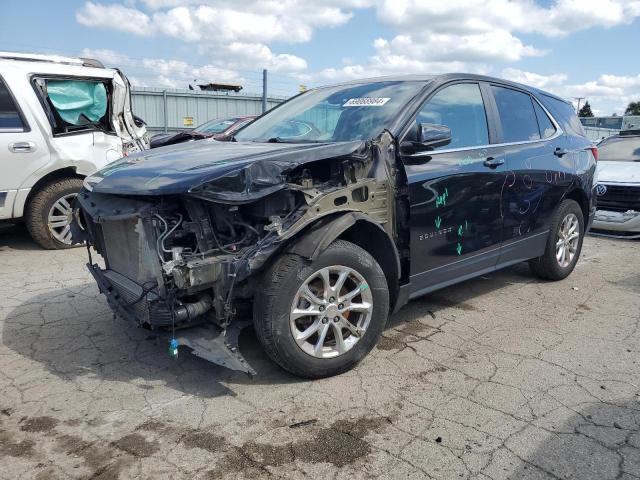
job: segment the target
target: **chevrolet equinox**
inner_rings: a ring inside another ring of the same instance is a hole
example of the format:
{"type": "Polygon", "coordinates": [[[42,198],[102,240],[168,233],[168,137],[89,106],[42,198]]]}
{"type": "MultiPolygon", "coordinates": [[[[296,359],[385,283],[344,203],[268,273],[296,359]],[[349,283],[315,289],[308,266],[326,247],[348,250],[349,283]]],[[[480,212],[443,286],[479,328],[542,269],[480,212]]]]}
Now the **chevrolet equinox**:
{"type": "Polygon", "coordinates": [[[465,74],[448,75],[391,77],[355,81],[307,91],[279,105],[239,131],[230,143],[207,140],[132,154],[87,178],[74,206],[73,240],[86,243],[104,258],[104,269],[90,258],[88,267],[115,314],[166,336],[173,356],[185,345],[197,356],[232,369],[255,373],[237,349],[240,329],[252,323],[266,354],[292,374],[316,379],[352,369],[376,345],[389,316],[410,300],[440,288],[526,260],[535,276],[559,281],[571,273],[580,255],[583,238],[595,212],[594,179],[597,150],[586,137],[570,103],[548,93],[505,80],[465,74]]]}

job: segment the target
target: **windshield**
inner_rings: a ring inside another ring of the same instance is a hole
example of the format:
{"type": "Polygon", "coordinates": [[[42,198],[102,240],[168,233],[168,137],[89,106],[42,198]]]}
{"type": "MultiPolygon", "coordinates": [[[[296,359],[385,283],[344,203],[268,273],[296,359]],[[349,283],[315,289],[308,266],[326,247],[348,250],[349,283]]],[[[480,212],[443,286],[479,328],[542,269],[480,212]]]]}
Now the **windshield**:
{"type": "Polygon", "coordinates": [[[373,138],[385,129],[403,105],[417,94],[425,84],[420,82],[408,82],[388,81],[374,83],[328,87],[310,91],[296,97],[267,113],[240,131],[236,136],[236,141],[249,141],[264,142],[268,141],[289,142],[325,142],[363,140],[373,138]]]}
{"type": "Polygon", "coordinates": [[[640,162],[640,136],[636,136],[632,137],[613,137],[604,140],[598,145],[599,161],[617,161],[640,162]]]}
{"type": "Polygon", "coordinates": [[[207,133],[214,134],[223,132],[235,123],[237,121],[236,117],[231,119],[220,119],[212,120],[201,125],[195,128],[194,131],[201,133],[207,133]]]}

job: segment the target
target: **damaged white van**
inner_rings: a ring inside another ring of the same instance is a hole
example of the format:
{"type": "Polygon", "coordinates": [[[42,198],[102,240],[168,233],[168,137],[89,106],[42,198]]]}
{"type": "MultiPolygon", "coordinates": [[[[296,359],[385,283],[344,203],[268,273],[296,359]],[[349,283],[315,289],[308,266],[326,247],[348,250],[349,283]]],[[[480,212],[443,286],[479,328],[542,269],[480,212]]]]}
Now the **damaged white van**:
{"type": "Polygon", "coordinates": [[[0,221],[7,220],[16,221],[23,218],[33,239],[44,248],[57,249],[70,247],[71,203],[82,186],[83,178],[102,168],[113,161],[134,152],[149,148],[149,141],[144,122],[134,116],[131,109],[130,86],[127,79],[119,70],[106,68],[97,60],[46,55],[0,52],[0,221]]]}

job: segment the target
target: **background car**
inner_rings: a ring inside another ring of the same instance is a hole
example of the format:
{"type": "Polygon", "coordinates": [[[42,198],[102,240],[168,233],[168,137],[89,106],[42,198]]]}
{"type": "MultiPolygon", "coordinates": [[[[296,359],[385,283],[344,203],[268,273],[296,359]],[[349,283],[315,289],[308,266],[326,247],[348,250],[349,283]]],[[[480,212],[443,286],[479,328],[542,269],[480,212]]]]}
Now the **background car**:
{"type": "Polygon", "coordinates": [[[220,141],[227,141],[241,128],[257,117],[255,116],[243,116],[224,119],[216,119],[205,123],[191,130],[170,134],[162,134],[154,135],[151,139],[151,148],[155,148],[195,140],[207,138],[213,138],[220,141]]]}
{"type": "Polygon", "coordinates": [[[607,138],[598,144],[599,157],[597,171],[597,210],[592,229],[597,233],[603,233],[614,236],[629,238],[640,238],[640,130],[623,130],[619,134],[607,138]]]}
{"type": "Polygon", "coordinates": [[[82,186],[83,179],[111,162],[129,154],[149,148],[149,143],[144,122],[135,118],[131,110],[130,86],[128,80],[119,70],[106,68],[99,62],[91,59],[7,52],[0,52],[0,205],[0,220],[16,221],[23,219],[33,239],[44,248],[55,249],[70,247],[71,203],[82,186]]]}

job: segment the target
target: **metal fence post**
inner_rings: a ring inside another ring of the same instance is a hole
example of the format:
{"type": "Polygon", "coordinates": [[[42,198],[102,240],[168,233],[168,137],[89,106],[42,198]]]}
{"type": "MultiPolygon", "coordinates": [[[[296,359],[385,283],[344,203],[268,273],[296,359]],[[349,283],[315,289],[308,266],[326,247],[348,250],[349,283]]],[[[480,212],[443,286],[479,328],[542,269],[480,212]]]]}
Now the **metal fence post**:
{"type": "Polygon", "coordinates": [[[267,69],[263,69],[263,83],[262,104],[262,113],[266,112],[267,108],[267,69]]]}
{"type": "Polygon", "coordinates": [[[167,92],[166,90],[167,89],[163,90],[163,129],[166,134],[168,131],[168,117],[167,96],[167,92]]]}

